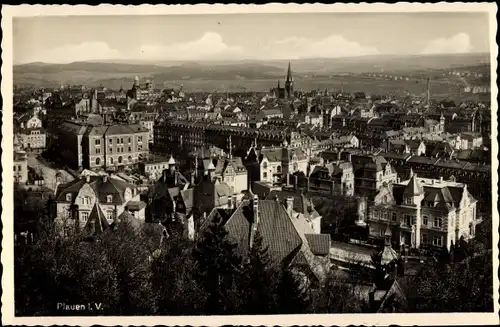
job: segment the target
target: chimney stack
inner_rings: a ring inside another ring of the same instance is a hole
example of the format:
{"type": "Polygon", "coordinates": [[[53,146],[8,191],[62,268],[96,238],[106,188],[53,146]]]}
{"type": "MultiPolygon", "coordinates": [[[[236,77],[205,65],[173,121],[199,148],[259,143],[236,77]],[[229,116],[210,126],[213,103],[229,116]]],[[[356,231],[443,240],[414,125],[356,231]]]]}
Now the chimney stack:
{"type": "Polygon", "coordinates": [[[95,234],[95,222],[93,219],[91,222],[90,220],[91,232],[93,234],[95,234]]]}
{"type": "Polygon", "coordinates": [[[86,175],[85,179],[86,177],[86,183],[90,183],[90,175],[86,175]]]}
{"type": "Polygon", "coordinates": [[[237,197],[238,196],[234,195],[232,197],[232,207],[233,205],[232,209],[236,209],[237,207],[237,197]]]}
{"type": "Polygon", "coordinates": [[[109,176],[105,175],[103,177],[103,182],[106,183],[107,181],[107,177],[109,176]]]}
{"type": "Polygon", "coordinates": [[[294,198],[292,197],[287,197],[286,200],[286,209],[288,214],[291,219],[292,217],[293,210],[293,206],[294,198]]]}
{"type": "Polygon", "coordinates": [[[254,195],[253,200],[253,221],[251,225],[250,237],[249,242],[249,248],[250,250],[253,246],[254,239],[257,231],[260,218],[259,215],[259,203],[258,205],[259,200],[257,195],[254,195]]]}

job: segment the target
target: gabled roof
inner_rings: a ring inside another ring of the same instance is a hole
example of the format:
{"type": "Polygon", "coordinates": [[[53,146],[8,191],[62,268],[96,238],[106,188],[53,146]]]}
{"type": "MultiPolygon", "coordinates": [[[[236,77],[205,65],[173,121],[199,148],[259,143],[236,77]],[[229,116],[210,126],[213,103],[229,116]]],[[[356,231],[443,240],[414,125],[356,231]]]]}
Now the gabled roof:
{"type": "Polygon", "coordinates": [[[418,178],[414,175],[413,175],[405,188],[404,193],[404,195],[408,196],[412,196],[419,195],[423,194],[423,190],[422,187],[417,179],[418,178]]]}
{"type": "Polygon", "coordinates": [[[99,204],[95,203],[92,209],[85,227],[90,233],[94,232],[93,233],[93,235],[97,235],[102,233],[110,226],[99,204]],[[94,231],[93,231],[92,231],[92,225],[93,223],[94,231]]]}
{"type": "MultiPolygon", "coordinates": [[[[272,264],[278,264],[292,260],[299,250],[302,244],[302,240],[293,225],[285,209],[281,204],[274,200],[259,200],[259,213],[260,219],[258,229],[263,239],[263,246],[268,248],[268,252],[270,256],[272,264]]],[[[228,231],[230,236],[238,245],[237,250],[242,256],[247,256],[249,249],[249,243],[250,229],[254,220],[252,202],[250,201],[244,201],[228,220],[225,226],[228,231]]]]}
{"type": "Polygon", "coordinates": [[[106,176],[105,177],[97,176],[88,176],[76,179],[66,184],[62,184],[57,188],[56,201],[61,202],[66,202],[66,195],[71,194],[73,203],[80,190],[85,184],[89,185],[95,193],[101,203],[107,203],[107,196],[111,194],[112,198],[111,204],[122,204],[125,202],[124,195],[126,188],[133,190],[135,186],[115,178],[106,176]],[[87,184],[87,177],[89,181],[87,184]]]}
{"type": "Polygon", "coordinates": [[[314,206],[310,200],[305,197],[305,195],[294,192],[283,190],[285,191],[271,191],[266,198],[268,200],[276,199],[277,196],[282,203],[286,203],[286,199],[289,197],[293,197],[293,209],[295,212],[303,214],[306,219],[314,219],[320,217],[319,213],[316,210],[314,206]]]}

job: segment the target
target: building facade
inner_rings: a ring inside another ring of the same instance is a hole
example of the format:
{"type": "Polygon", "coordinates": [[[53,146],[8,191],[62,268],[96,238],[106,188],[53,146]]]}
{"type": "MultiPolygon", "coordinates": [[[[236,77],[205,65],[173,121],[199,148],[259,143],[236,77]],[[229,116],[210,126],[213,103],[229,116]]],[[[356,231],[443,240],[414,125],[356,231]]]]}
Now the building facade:
{"type": "Polygon", "coordinates": [[[139,193],[136,187],[119,179],[107,176],[91,176],[87,175],[66,184],[61,184],[57,186],[55,198],[56,204],[56,226],[60,227],[62,233],[67,233],[84,229],[89,222],[89,219],[97,212],[99,217],[102,213],[105,219],[103,223],[108,225],[112,223],[126,210],[131,212],[135,218],[145,221],[145,203],[141,202],[139,193]]]}
{"type": "Polygon", "coordinates": [[[467,185],[453,181],[447,181],[442,179],[429,179],[419,177],[414,173],[410,179],[399,183],[395,183],[392,187],[382,187],[368,211],[368,222],[371,236],[375,238],[382,238],[387,224],[392,225],[393,237],[398,243],[415,248],[430,246],[449,248],[461,238],[468,239],[474,237],[475,226],[478,222],[476,206],[477,202],[467,190],[467,185]]]}

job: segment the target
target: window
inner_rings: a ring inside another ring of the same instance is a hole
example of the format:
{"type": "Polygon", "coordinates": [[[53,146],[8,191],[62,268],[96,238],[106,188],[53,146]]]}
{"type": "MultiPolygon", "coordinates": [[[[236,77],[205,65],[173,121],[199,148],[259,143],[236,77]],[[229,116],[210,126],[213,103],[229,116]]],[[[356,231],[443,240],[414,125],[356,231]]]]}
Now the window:
{"type": "Polygon", "coordinates": [[[89,212],[81,212],[81,219],[84,223],[85,222],[88,220],[89,216],[89,212]]]}
{"type": "Polygon", "coordinates": [[[131,141],[131,137],[128,138],[128,142],[130,145],[131,141]]]}
{"type": "Polygon", "coordinates": [[[423,219],[423,225],[426,226],[428,225],[428,216],[425,216],[424,214],[423,219]]]}
{"type": "Polygon", "coordinates": [[[16,172],[16,166],[15,165],[13,166],[14,172],[16,172]]]}
{"type": "Polygon", "coordinates": [[[442,218],[440,217],[435,217],[434,220],[434,227],[439,228],[441,228],[442,224],[442,218]]]}
{"type": "Polygon", "coordinates": [[[409,226],[411,226],[412,218],[412,216],[410,215],[405,214],[404,217],[404,225],[409,226]]]}
{"type": "Polygon", "coordinates": [[[411,205],[413,204],[413,197],[406,197],[406,199],[405,203],[411,205]]]}
{"type": "Polygon", "coordinates": [[[121,164],[123,159],[122,158],[120,155],[118,158],[118,163],[120,163],[121,164]]]}
{"type": "Polygon", "coordinates": [[[113,220],[114,218],[114,214],[112,210],[108,210],[106,213],[106,216],[107,220],[113,220]]]}
{"type": "Polygon", "coordinates": [[[397,213],[396,212],[392,212],[392,222],[396,222],[397,220],[397,213]]]}
{"type": "Polygon", "coordinates": [[[132,152],[132,149],[130,145],[128,148],[128,152],[132,152]]]}
{"type": "Polygon", "coordinates": [[[138,144],[138,151],[142,151],[142,144],[138,144]]]}
{"type": "Polygon", "coordinates": [[[138,136],[138,142],[142,142],[142,136],[138,136]]]}
{"type": "Polygon", "coordinates": [[[102,150],[100,148],[96,148],[96,154],[100,154],[100,150],[102,150]]]}
{"type": "Polygon", "coordinates": [[[110,157],[110,164],[113,164],[113,159],[114,158],[110,157]]]}
{"type": "Polygon", "coordinates": [[[383,220],[388,220],[388,213],[389,212],[385,211],[383,213],[383,220]]]}
{"type": "Polygon", "coordinates": [[[380,214],[379,216],[379,211],[375,210],[374,211],[374,216],[376,219],[380,219],[379,218],[380,214]]]}
{"type": "Polygon", "coordinates": [[[109,151],[107,152],[112,153],[113,153],[112,147],[109,147],[109,151]]]}
{"type": "Polygon", "coordinates": [[[66,201],[71,201],[72,199],[72,195],[70,194],[66,194],[66,201]]]}
{"type": "Polygon", "coordinates": [[[95,160],[95,164],[98,165],[100,165],[101,160],[99,159],[101,158],[96,158],[95,160]]]}
{"type": "Polygon", "coordinates": [[[113,139],[111,138],[109,138],[108,143],[111,144],[113,143],[113,139]]]}
{"type": "Polygon", "coordinates": [[[113,196],[111,195],[107,195],[107,202],[110,203],[113,201],[113,196]]]}
{"type": "Polygon", "coordinates": [[[434,235],[432,244],[435,246],[439,246],[439,247],[443,246],[443,237],[441,236],[435,236],[434,235]]]}
{"type": "Polygon", "coordinates": [[[95,139],[95,146],[100,146],[100,139],[95,139]]]}
{"type": "Polygon", "coordinates": [[[422,236],[422,243],[424,244],[428,244],[429,242],[428,235],[425,233],[423,233],[422,236]]]}
{"type": "Polygon", "coordinates": [[[263,178],[267,178],[267,172],[264,172],[263,174],[263,178]]]}
{"type": "Polygon", "coordinates": [[[128,156],[128,160],[131,164],[133,160],[131,156],[128,156]]]}

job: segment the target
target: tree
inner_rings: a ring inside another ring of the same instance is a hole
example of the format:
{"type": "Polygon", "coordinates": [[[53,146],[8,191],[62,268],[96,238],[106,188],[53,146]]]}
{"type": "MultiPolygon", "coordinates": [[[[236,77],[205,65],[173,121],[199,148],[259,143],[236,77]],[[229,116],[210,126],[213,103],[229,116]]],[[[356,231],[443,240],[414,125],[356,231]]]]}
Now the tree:
{"type": "Polygon", "coordinates": [[[421,270],[417,276],[411,278],[407,283],[405,291],[407,295],[410,312],[485,312],[493,310],[493,272],[491,252],[473,253],[466,251],[467,254],[459,262],[457,257],[454,257],[454,261],[447,264],[436,263],[421,270]]]}
{"type": "MultiPolygon", "coordinates": [[[[57,310],[57,303],[102,303],[102,311],[94,310],[95,314],[122,315],[154,313],[155,308],[154,299],[151,295],[151,286],[150,269],[148,261],[148,252],[141,237],[123,226],[114,232],[110,230],[91,242],[84,241],[80,235],[74,234],[62,239],[55,234],[55,227],[47,224],[45,229],[40,229],[38,238],[30,246],[15,247],[15,285],[16,313],[24,315],[63,315],[67,312],[57,310]]],[[[93,314],[88,311],[82,311],[81,314],[93,314]]]]}
{"type": "Polygon", "coordinates": [[[240,307],[240,296],[237,285],[241,276],[242,260],[236,253],[236,245],[229,241],[227,232],[221,222],[221,220],[216,218],[207,229],[197,243],[194,249],[194,257],[197,264],[195,278],[200,284],[205,293],[204,299],[200,299],[204,302],[204,313],[212,315],[237,313],[240,307]]]}
{"type": "Polygon", "coordinates": [[[153,294],[157,303],[157,310],[155,314],[164,315],[189,315],[197,313],[201,313],[204,309],[202,306],[205,294],[203,289],[196,279],[196,263],[193,254],[194,243],[177,238],[175,242],[168,241],[158,257],[153,260],[152,267],[152,276],[153,294]]]}
{"type": "Polygon", "coordinates": [[[354,285],[349,283],[343,278],[339,276],[333,270],[328,276],[325,282],[315,294],[313,301],[314,313],[355,313],[362,312],[363,303],[357,294],[356,287],[357,284],[354,285]]]}
{"type": "Polygon", "coordinates": [[[257,231],[254,237],[252,248],[250,250],[248,260],[244,265],[242,275],[243,309],[245,314],[272,314],[276,312],[276,286],[277,274],[271,265],[271,261],[269,256],[267,247],[263,247],[263,240],[261,234],[257,231]]]}
{"type": "Polygon", "coordinates": [[[278,306],[277,311],[280,314],[297,314],[306,313],[311,310],[311,300],[307,293],[301,280],[301,277],[296,270],[289,267],[284,267],[281,272],[280,280],[277,287],[276,292],[278,306]]]}

